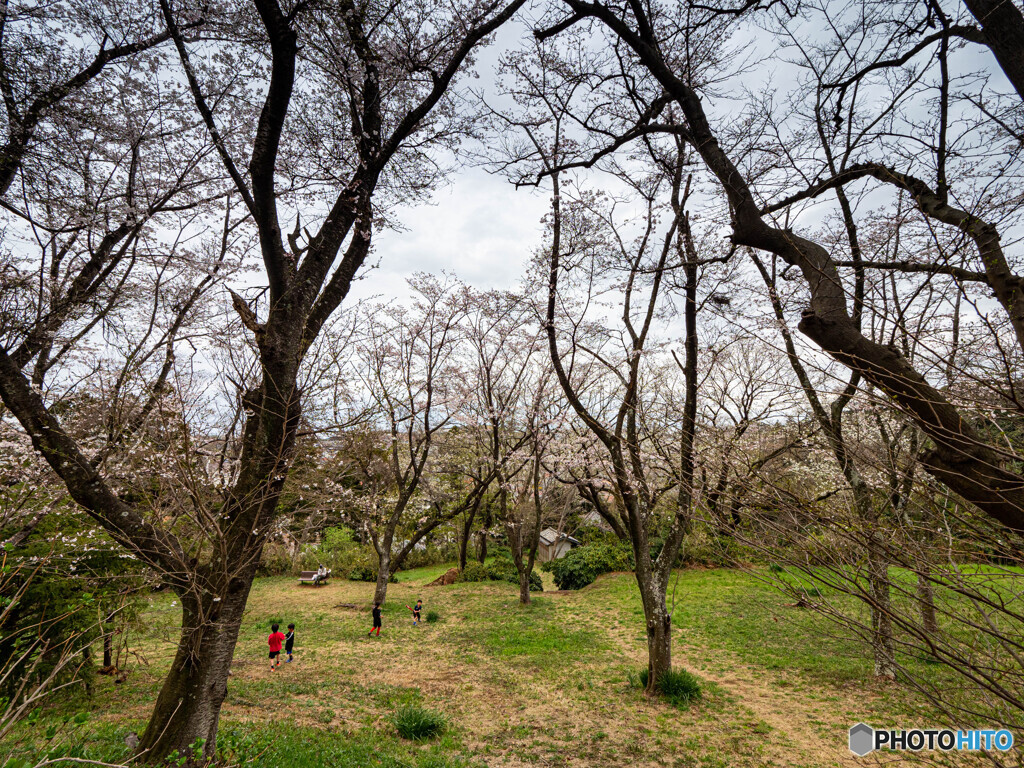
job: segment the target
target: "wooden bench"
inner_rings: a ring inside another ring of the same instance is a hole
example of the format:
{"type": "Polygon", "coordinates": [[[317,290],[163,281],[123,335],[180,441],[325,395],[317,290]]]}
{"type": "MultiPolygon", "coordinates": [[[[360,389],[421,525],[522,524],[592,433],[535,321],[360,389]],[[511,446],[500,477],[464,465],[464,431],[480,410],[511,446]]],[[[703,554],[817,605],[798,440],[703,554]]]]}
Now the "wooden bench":
{"type": "Polygon", "coordinates": [[[313,584],[314,586],[318,586],[327,582],[330,575],[330,570],[325,574],[320,574],[316,571],[301,571],[298,580],[300,584],[313,584]]]}

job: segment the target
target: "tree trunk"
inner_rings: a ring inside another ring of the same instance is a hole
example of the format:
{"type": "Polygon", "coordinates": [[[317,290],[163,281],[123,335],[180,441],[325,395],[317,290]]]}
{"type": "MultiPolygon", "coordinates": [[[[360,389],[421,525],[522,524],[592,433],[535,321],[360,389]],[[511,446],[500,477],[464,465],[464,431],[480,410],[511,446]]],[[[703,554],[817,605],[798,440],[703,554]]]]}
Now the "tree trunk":
{"type": "MultiPolygon", "coordinates": [[[[386,550],[382,549],[379,559],[377,579],[374,596],[374,602],[382,605],[385,603],[387,590],[391,571],[391,564],[390,549],[386,550]]],[[[386,543],[390,546],[390,540],[386,543]]]]}
{"type": "Polygon", "coordinates": [[[176,655],[159,694],[147,727],[141,738],[137,753],[148,763],[163,762],[175,750],[180,758],[193,754],[196,749],[207,759],[214,757],[220,710],[227,693],[227,679],[253,574],[234,578],[223,602],[217,603],[207,599],[200,602],[192,595],[182,596],[182,627],[176,655]]]}
{"type": "Polygon", "coordinates": [[[529,572],[524,568],[519,572],[520,590],[520,604],[530,604],[531,601],[529,572]]]}
{"type": "Polygon", "coordinates": [[[484,507],[484,511],[482,519],[482,526],[479,534],[480,538],[478,550],[478,561],[482,564],[485,562],[487,554],[487,538],[488,532],[493,522],[492,511],[492,500],[489,500],[484,507]]]}
{"type": "Polygon", "coordinates": [[[664,590],[654,583],[642,583],[637,572],[646,622],[649,658],[647,692],[652,695],[657,692],[658,679],[672,668],[671,653],[672,640],[671,635],[671,617],[667,609],[664,590]]]}
{"type": "Polygon", "coordinates": [[[91,698],[93,692],[93,673],[91,661],[92,657],[91,647],[87,645],[82,650],[82,666],[84,673],[83,678],[86,695],[91,698]]]}
{"type": "Polygon", "coordinates": [[[480,542],[479,540],[478,555],[477,559],[479,563],[484,564],[487,556],[487,532],[486,528],[479,532],[480,542]]]}
{"type": "Polygon", "coordinates": [[[917,594],[920,605],[922,624],[925,634],[931,637],[937,635],[939,631],[934,602],[934,593],[932,584],[925,571],[918,571],[917,576],[917,594]]]}
{"type": "Polygon", "coordinates": [[[876,534],[872,534],[868,555],[869,587],[871,598],[871,613],[872,635],[871,642],[874,659],[874,676],[893,680],[897,679],[897,672],[891,616],[891,605],[890,586],[887,563],[881,553],[881,547],[875,540],[876,534]]]}
{"type": "Polygon", "coordinates": [[[113,615],[109,615],[104,623],[105,627],[102,640],[103,644],[103,667],[106,668],[112,666],[113,662],[112,645],[113,647],[113,615]]]}
{"type": "Polygon", "coordinates": [[[475,518],[475,508],[474,508],[463,525],[460,533],[459,550],[459,563],[458,567],[460,571],[464,571],[467,563],[469,542],[472,524],[475,518]]]}

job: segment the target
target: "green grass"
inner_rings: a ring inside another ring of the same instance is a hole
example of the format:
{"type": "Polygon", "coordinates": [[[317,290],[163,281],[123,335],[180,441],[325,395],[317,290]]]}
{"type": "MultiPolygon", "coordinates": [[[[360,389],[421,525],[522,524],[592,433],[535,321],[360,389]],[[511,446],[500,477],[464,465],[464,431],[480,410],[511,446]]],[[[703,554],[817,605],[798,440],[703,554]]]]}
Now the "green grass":
{"type": "MultiPolygon", "coordinates": [[[[684,670],[668,670],[657,679],[657,691],[676,708],[685,709],[694,701],[702,696],[701,684],[697,677],[684,670]]],[[[635,688],[647,689],[650,677],[648,668],[644,667],[634,674],[630,673],[629,681],[635,688]]]]}
{"type": "MultiPolygon", "coordinates": [[[[870,679],[872,672],[872,660],[861,640],[835,626],[813,611],[792,607],[792,599],[766,583],[738,570],[717,569],[678,572],[675,584],[676,600],[672,604],[672,586],[669,590],[669,601],[678,638],[685,642],[718,648],[736,654],[741,660],[772,670],[796,672],[817,683],[842,684],[870,679]]],[[[643,614],[634,580],[625,577],[597,581],[595,598],[613,600],[637,622],[638,631],[642,631],[643,614]]],[[[814,587],[818,594],[841,605],[852,613],[864,613],[863,605],[852,598],[837,595],[826,588],[814,587]]],[[[900,659],[923,671],[926,665],[908,657],[900,659]]]]}
{"type": "Polygon", "coordinates": [[[608,647],[600,642],[595,632],[588,628],[570,628],[555,619],[557,612],[552,601],[535,597],[528,608],[520,608],[516,603],[505,603],[495,608],[495,614],[487,630],[478,637],[486,651],[497,658],[518,657],[517,663],[530,662],[537,665],[563,665],[608,647]]]}
{"type": "MultiPolygon", "coordinates": [[[[254,584],[236,650],[218,745],[226,759],[243,756],[258,768],[333,765],[406,766],[416,768],[524,763],[562,765],[568,755],[585,754],[592,764],[615,767],[650,764],[763,768],[768,765],[832,766],[819,752],[793,754],[789,730],[798,729],[805,743],[831,744],[840,754],[851,722],[931,722],[907,687],[875,685],[869,656],[861,640],[838,630],[812,611],[790,607],[793,599],[747,573],[733,570],[687,570],[675,577],[668,594],[673,613],[674,663],[695,672],[702,692],[682,711],[627,684],[626,676],[646,663],[646,636],[638,591],[632,574],[607,575],[578,593],[534,596],[530,606],[519,605],[516,585],[491,582],[425,587],[448,567],[437,566],[404,573],[389,589],[381,638],[367,638],[374,585],[340,580],[317,590],[301,589],[288,577],[260,579],[254,584]],[[413,745],[398,735],[395,712],[417,710],[444,713],[456,726],[428,743],[413,745]],[[270,620],[296,624],[295,662],[271,674],[265,660],[270,620]],[[418,598],[445,620],[414,628],[405,606],[418,598]],[[746,666],[749,691],[732,686],[737,667],[746,666]]],[[[153,593],[144,598],[141,625],[129,634],[131,674],[122,686],[97,677],[93,700],[72,691],[53,699],[34,724],[23,724],[0,749],[0,766],[6,753],[39,756],[41,750],[78,748],[78,757],[115,762],[126,758],[125,735],[143,728],[176,644],[180,608],[170,594],[153,593]],[[46,728],[85,709],[94,713],[87,723],[70,726],[50,744],[44,740],[46,728]]],[[[923,659],[907,659],[940,683],[949,673],[923,659]]],[[[831,589],[802,579],[830,601],[844,600],[831,589]]],[[[798,577],[763,569],[764,578],[798,577]]]]}
{"type": "Polygon", "coordinates": [[[393,722],[398,733],[402,738],[414,741],[424,741],[432,739],[444,733],[448,727],[447,718],[435,711],[415,705],[406,705],[398,710],[393,717],[393,722]]]}

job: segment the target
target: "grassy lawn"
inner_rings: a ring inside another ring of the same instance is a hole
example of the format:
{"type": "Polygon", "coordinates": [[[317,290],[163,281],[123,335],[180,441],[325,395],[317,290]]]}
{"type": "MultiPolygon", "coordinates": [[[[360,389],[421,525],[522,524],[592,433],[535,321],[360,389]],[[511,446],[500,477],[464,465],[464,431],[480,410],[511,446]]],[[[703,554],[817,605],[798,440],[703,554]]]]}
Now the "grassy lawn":
{"type": "MultiPolygon", "coordinates": [[[[538,594],[531,606],[520,607],[515,585],[494,583],[424,587],[446,569],[440,566],[402,573],[389,590],[381,638],[367,638],[373,584],[339,581],[320,588],[298,586],[292,578],[259,579],[254,587],[236,653],[218,744],[225,758],[273,768],[316,766],[632,766],[643,763],[680,768],[856,765],[846,746],[846,729],[858,720],[885,726],[939,725],[918,710],[909,691],[872,681],[870,658],[858,640],[840,634],[812,613],[788,605],[788,598],[740,570],[695,570],[680,572],[669,594],[674,599],[675,663],[703,680],[703,697],[684,710],[647,698],[627,681],[646,661],[643,614],[632,574],[611,574],[580,592],[538,594]],[[421,705],[445,715],[450,727],[441,738],[419,744],[398,737],[392,718],[405,705],[421,705]],[[266,638],[272,621],[297,624],[296,660],[271,673],[266,660],[266,638]],[[419,598],[441,619],[414,628],[407,606],[419,598]]],[[[124,736],[142,728],[173,651],[179,611],[171,595],[148,595],[143,627],[132,639],[132,671],[124,685],[98,677],[92,700],[61,700],[19,731],[3,751],[17,753],[65,716],[87,709],[88,721],[64,725],[66,742],[81,744],[79,755],[113,762],[128,756],[124,736]]],[[[942,675],[941,669],[920,664],[927,674],[942,675]]]]}

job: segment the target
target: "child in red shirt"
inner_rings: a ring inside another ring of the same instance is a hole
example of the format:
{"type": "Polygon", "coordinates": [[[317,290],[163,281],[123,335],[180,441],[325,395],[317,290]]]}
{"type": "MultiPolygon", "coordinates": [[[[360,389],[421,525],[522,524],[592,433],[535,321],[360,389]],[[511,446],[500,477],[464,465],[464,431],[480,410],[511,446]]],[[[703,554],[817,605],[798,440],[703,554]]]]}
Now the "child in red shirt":
{"type": "Polygon", "coordinates": [[[271,626],[272,632],[268,638],[270,665],[271,672],[273,671],[280,665],[279,655],[281,651],[282,645],[285,639],[285,635],[279,631],[279,625],[275,623],[271,626]]]}

